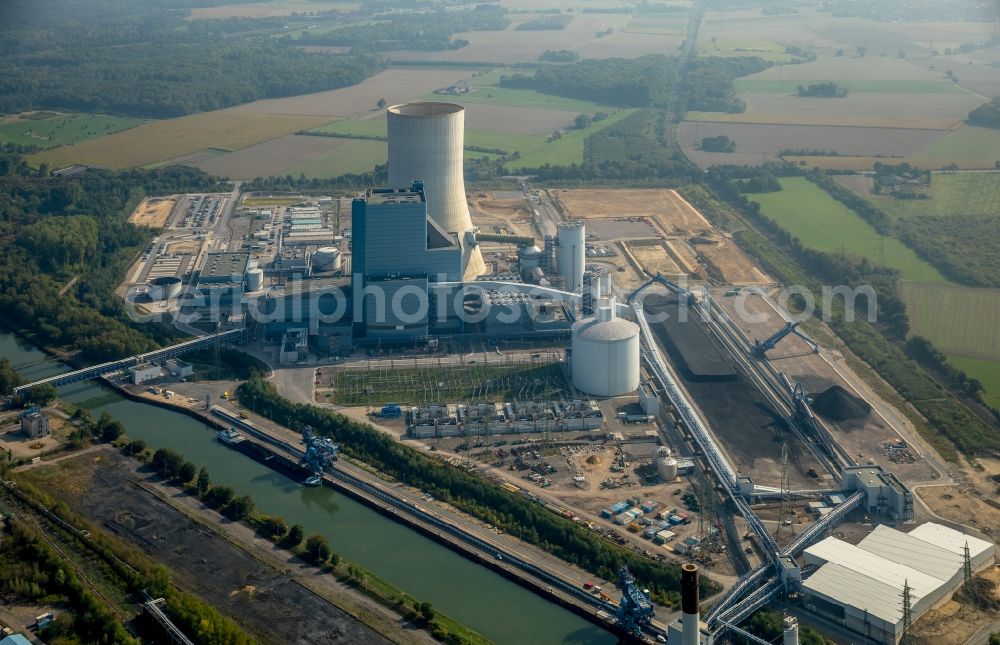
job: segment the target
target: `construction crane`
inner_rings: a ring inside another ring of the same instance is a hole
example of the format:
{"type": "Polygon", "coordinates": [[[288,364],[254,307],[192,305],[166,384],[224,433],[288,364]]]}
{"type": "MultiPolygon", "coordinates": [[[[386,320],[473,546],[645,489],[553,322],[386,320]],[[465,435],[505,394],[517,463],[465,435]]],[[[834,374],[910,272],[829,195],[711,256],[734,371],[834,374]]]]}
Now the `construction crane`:
{"type": "Polygon", "coordinates": [[[754,356],[760,359],[766,359],[766,352],[772,349],[789,334],[793,334],[801,338],[811,346],[814,354],[819,352],[819,347],[817,343],[796,328],[801,324],[801,321],[794,322],[789,322],[777,332],[765,340],[756,342],[753,348],[752,352],[754,356]]]}
{"type": "Polygon", "coordinates": [[[316,435],[310,426],[306,425],[302,431],[303,442],[306,447],[304,458],[306,465],[314,474],[311,480],[315,478],[317,484],[325,469],[332,461],[336,461],[339,445],[327,438],[316,435]]]}
{"type": "Polygon", "coordinates": [[[619,575],[619,586],[622,590],[622,599],[616,611],[616,615],[619,625],[634,636],[640,636],[643,628],[651,623],[654,613],[653,605],[650,599],[648,590],[640,589],[637,585],[634,578],[626,566],[622,566],[619,575]]]}

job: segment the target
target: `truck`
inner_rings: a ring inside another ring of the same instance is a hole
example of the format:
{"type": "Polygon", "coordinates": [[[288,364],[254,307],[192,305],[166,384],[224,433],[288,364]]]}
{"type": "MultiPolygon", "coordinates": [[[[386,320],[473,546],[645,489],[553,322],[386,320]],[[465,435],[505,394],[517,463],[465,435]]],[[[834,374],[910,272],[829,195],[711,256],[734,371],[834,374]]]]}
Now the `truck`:
{"type": "Polygon", "coordinates": [[[402,412],[400,406],[394,403],[390,403],[383,406],[382,407],[379,412],[379,416],[382,418],[392,419],[400,417],[402,412]]]}

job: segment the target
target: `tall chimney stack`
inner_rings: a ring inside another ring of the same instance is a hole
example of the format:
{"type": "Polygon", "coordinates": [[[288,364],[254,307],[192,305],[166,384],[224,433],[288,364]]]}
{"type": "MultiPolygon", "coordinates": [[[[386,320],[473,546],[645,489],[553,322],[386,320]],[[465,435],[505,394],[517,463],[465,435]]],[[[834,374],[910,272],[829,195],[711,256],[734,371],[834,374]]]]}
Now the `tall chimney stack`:
{"type": "Polygon", "coordinates": [[[682,576],[681,580],[683,645],[700,645],[699,612],[699,570],[697,566],[691,563],[687,563],[682,566],[682,576]]]}

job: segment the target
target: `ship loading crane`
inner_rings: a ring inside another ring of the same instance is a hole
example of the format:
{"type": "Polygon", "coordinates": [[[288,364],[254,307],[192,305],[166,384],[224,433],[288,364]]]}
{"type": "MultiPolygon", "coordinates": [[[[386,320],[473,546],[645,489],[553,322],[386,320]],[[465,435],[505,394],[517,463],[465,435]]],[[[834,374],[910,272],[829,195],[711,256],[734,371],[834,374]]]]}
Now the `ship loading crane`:
{"type": "Polygon", "coordinates": [[[302,440],[306,447],[303,459],[308,469],[315,474],[307,481],[314,480],[317,485],[327,466],[338,458],[339,445],[327,438],[316,435],[310,426],[306,425],[302,431],[302,440]]]}
{"type": "Polygon", "coordinates": [[[752,352],[755,357],[762,360],[766,360],[766,352],[772,349],[782,340],[790,334],[793,334],[799,337],[809,344],[812,348],[813,353],[819,353],[819,348],[818,344],[802,332],[797,329],[801,321],[787,322],[781,329],[765,340],[756,342],[753,347],[752,352]]]}
{"type": "Polygon", "coordinates": [[[647,590],[638,587],[634,578],[625,565],[619,571],[619,586],[622,591],[622,599],[616,611],[616,615],[619,625],[635,636],[640,636],[644,628],[651,623],[654,613],[654,609],[647,590]]]}

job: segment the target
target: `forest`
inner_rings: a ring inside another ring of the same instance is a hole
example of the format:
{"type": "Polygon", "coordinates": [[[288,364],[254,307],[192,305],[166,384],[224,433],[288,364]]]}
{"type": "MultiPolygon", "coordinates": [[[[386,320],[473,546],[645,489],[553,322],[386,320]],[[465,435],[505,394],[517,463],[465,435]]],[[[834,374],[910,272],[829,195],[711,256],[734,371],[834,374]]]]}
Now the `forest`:
{"type": "Polygon", "coordinates": [[[981,105],[970,112],[967,120],[969,124],[979,126],[993,128],[1000,128],[1000,97],[995,97],[988,102],[981,105]]]}
{"type": "Polygon", "coordinates": [[[462,40],[451,40],[454,33],[476,31],[497,31],[505,29],[509,24],[505,10],[498,5],[482,4],[470,10],[439,10],[422,13],[391,16],[364,24],[356,24],[349,27],[320,33],[305,32],[297,38],[285,37],[278,41],[285,45],[309,45],[363,48],[371,51],[412,50],[434,51],[456,49],[466,46],[469,42],[462,40]]]}
{"type": "Polygon", "coordinates": [[[954,215],[946,217],[927,216],[902,219],[898,222],[898,234],[900,239],[921,257],[933,265],[947,277],[963,285],[975,287],[1000,287],[1000,223],[994,218],[975,216],[954,215]]]}
{"type": "MultiPolygon", "coordinates": [[[[680,572],[676,565],[664,564],[645,558],[605,541],[594,533],[520,496],[512,494],[465,471],[428,458],[417,451],[368,426],[314,406],[293,403],[281,397],[272,385],[259,376],[254,376],[238,389],[240,404],[264,413],[268,417],[296,428],[309,424],[320,434],[335,439],[347,455],[423,490],[467,513],[510,532],[516,532],[525,540],[542,548],[558,557],[607,579],[613,579],[622,565],[627,565],[639,581],[648,587],[659,602],[676,605],[679,601],[680,572]]],[[[703,577],[702,593],[717,590],[717,584],[703,577]]]]}
{"type": "MultiPolygon", "coordinates": [[[[129,3],[113,0],[78,3],[71,0],[53,0],[44,11],[24,9],[18,1],[0,26],[0,112],[12,113],[33,109],[52,109],[164,118],[223,108],[263,98],[272,98],[332,89],[357,83],[385,68],[383,59],[371,51],[341,54],[311,53],[275,42],[268,31],[281,30],[287,19],[184,20],[185,11],[161,8],[162,4],[146,0],[129,3]]],[[[173,7],[212,3],[174,2],[173,7]]]]}
{"type": "Polygon", "coordinates": [[[683,69],[683,77],[676,83],[679,67],[677,58],[654,54],[634,59],[615,58],[605,59],[587,59],[568,65],[548,65],[540,67],[533,75],[517,74],[502,77],[500,85],[504,87],[532,89],[547,93],[625,107],[649,107],[668,108],[674,99],[683,102],[682,111],[695,110],[720,110],[741,112],[746,106],[733,96],[733,79],[766,69],[771,64],[757,57],[723,58],[700,58],[691,60],[683,69]],[[670,96],[676,86],[678,97],[670,96]]]}
{"type": "Polygon", "coordinates": [[[5,323],[37,335],[39,343],[80,349],[82,360],[95,362],[138,353],[177,338],[177,332],[163,325],[131,323],[121,300],[112,294],[126,266],[152,233],[127,223],[127,215],[144,195],[219,189],[216,179],[190,167],[172,166],[160,169],[113,172],[92,169],[72,176],[51,176],[45,167],[35,170],[26,166],[18,146],[0,146],[0,308],[5,323]],[[59,292],[73,277],[80,278],[63,296],[59,292]]]}

